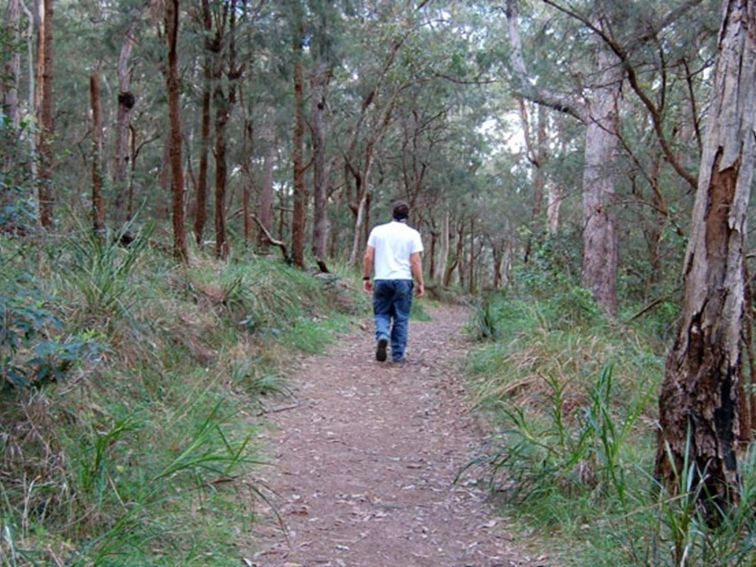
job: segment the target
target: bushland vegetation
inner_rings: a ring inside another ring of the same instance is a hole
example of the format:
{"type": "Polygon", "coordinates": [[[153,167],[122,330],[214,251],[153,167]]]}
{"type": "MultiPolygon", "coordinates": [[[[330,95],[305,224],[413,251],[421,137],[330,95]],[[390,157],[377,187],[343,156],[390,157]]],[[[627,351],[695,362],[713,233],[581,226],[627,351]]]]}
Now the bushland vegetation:
{"type": "Polygon", "coordinates": [[[659,414],[657,395],[664,371],[665,358],[680,310],[675,300],[657,301],[651,309],[626,289],[625,308],[616,319],[608,319],[593,299],[570,273],[569,242],[550,240],[537,249],[530,264],[518,267],[517,285],[483,296],[469,328],[478,345],[468,357],[471,399],[486,421],[489,437],[479,456],[461,476],[487,482],[503,511],[522,520],[523,538],[554,550],[566,565],[753,565],[756,518],[756,457],[752,450],[745,455],[741,472],[742,488],[738,505],[724,514],[719,523],[712,526],[700,504],[702,485],[696,481],[695,464],[687,462],[676,471],[677,491],[670,491],[654,473],[659,414]]]}
{"type": "Polygon", "coordinates": [[[255,480],[255,471],[266,465],[257,436],[265,412],[287,394],[283,375],[297,352],[318,352],[337,330],[345,331],[350,316],[361,304],[351,281],[334,274],[320,277],[293,269],[277,258],[253,257],[239,250],[227,263],[197,256],[190,271],[152,244],[149,227],[137,232],[127,247],[116,234],[103,241],[84,226],[74,224],[69,235],[41,242],[1,237],[3,279],[0,288],[0,349],[3,384],[0,390],[0,517],[3,523],[0,550],[3,565],[156,565],[226,565],[239,560],[238,546],[256,519],[256,502],[269,496],[255,480]]]}

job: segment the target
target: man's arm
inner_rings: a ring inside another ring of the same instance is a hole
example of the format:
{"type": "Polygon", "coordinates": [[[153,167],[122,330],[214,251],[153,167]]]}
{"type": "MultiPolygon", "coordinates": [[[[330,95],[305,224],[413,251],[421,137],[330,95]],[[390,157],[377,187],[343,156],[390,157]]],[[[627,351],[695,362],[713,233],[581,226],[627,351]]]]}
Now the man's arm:
{"type": "Polygon", "coordinates": [[[422,265],[421,252],[416,252],[411,254],[410,259],[411,272],[417,285],[417,290],[416,295],[421,298],[424,294],[424,283],[422,265]]]}
{"type": "Polygon", "coordinates": [[[367,246],[363,261],[363,289],[367,292],[371,292],[373,287],[371,278],[373,271],[374,264],[375,250],[372,246],[367,246]]]}

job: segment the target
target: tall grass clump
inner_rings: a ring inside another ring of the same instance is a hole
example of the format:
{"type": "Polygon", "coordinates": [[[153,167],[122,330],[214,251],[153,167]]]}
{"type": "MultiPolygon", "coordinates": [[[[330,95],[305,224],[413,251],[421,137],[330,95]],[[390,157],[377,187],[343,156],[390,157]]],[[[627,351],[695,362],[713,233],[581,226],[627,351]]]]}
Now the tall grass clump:
{"type": "Polygon", "coordinates": [[[706,523],[695,503],[700,486],[693,483],[706,471],[680,470],[677,494],[668,494],[653,478],[657,415],[656,402],[663,373],[663,355],[659,348],[658,325],[637,321],[623,325],[605,320],[588,294],[567,277],[535,271],[525,286],[485,297],[470,325],[471,334],[480,342],[468,360],[474,402],[490,423],[491,437],[481,454],[463,474],[482,474],[501,503],[540,531],[560,552],[560,560],[569,565],[647,565],[652,566],[707,565],[752,565],[756,542],[754,516],[756,504],[753,487],[756,482],[753,453],[743,465],[741,503],[715,528],[706,523]]]}
{"type": "MultiPolygon", "coordinates": [[[[114,235],[102,240],[81,232],[74,237],[32,242],[0,236],[0,262],[5,276],[0,284],[0,415],[0,565],[228,565],[240,561],[238,545],[255,518],[255,501],[268,495],[254,480],[254,468],[264,465],[254,442],[259,424],[251,410],[267,396],[289,394],[281,371],[293,348],[315,351],[347,324],[346,315],[336,311],[325,282],[273,260],[242,254],[222,264],[195,250],[190,270],[176,263],[148,230],[138,232],[127,242],[114,235]]],[[[353,294],[349,285],[340,291],[347,297],[353,294]]]]}

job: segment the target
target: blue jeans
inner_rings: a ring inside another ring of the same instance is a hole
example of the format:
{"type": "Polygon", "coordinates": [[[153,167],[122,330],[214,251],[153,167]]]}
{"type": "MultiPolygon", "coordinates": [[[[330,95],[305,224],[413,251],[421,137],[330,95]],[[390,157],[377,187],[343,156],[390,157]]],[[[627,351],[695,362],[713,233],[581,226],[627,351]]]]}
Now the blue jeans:
{"type": "Polygon", "coordinates": [[[411,280],[374,280],[373,304],[376,332],[376,340],[385,339],[390,339],[392,360],[396,362],[404,358],[408,335],[409,320],[412,302],[412,294],[415,283],[411,280]]]}

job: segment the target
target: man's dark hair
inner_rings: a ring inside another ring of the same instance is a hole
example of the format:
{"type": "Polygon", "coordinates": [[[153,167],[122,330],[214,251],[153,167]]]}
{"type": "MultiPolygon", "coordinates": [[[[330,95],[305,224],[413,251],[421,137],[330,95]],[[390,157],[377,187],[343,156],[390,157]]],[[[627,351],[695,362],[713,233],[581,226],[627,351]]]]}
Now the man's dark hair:
{"type": "Polygon", "coordinates": [[[393,204],[392,215],[394,220],[399,221],[408,219],[409,215],[409,205],[404,201],[398,201],[393,204]]]}

